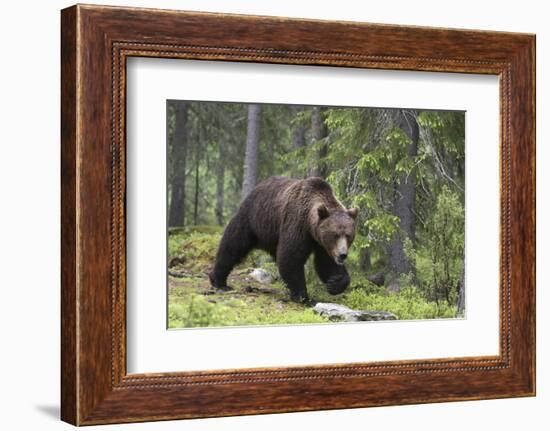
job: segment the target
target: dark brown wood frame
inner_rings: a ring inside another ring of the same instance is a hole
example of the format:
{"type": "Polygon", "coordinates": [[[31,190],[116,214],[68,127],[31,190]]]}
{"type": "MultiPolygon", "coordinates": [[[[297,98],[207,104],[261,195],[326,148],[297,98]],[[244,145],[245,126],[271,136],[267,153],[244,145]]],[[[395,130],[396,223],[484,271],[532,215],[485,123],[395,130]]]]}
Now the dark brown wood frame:
{"type": "Polygon", "coordinates": [[[76,425],[376,406],[535,395],[535,35],[231,15],[79,5],[62,10],[61,42],[62,230],[61,418],[76,425]],[[125,329],[125,137],[126,59],[131,56],[230,61],[492,74],[500,77],[500,131],[501,147],[500,354],[493,357],[468,357],[428,360],[235,370],[127,375],[126,370],[125,329]]]}

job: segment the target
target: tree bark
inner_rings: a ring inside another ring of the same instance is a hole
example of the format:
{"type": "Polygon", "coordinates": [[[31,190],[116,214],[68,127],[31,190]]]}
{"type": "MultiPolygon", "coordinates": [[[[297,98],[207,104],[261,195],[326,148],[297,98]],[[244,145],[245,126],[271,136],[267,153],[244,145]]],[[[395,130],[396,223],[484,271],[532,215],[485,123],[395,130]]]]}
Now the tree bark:
{"type": "Polygon", "coordinates": [[[258,159],[261,121],[261,105],[257,104],[250,104],[248,107],[248,115],[247,136],[245,156],[244,167],[244,174],[242,192],[242,198],[244,199],[255,186],[257,182],[258,159]]]}
{"type": "Polygon", "coordinates": [[[221,136],[218,139],[218,158],[216,170],[216,204],[215,213],[217,222],[221,227],[224,223],[223,211],[224,209],[224,195],[225,173],[225,166],[226,162],[225,157],[225,143],[221,136]]]}
{"type": "Polygon", "coordinates": [[[369,270],[371,266],[371,261],[370,252],[368,248],[363,248],[360,250],[359,261],[359,265],[361,272],[365,272],[369,270]]]}
{"type": "MultiPolygon", "coordinates": [[[[324,118],[322,108],[318,107],[314,107],[312,110],[311,127],[312,137],[314,142],[317,142],[327,137],[327,130],[324,122],[324,118]]],[[[321,146],[317,153],[317,159],[310,170],[309,175],[319,177],[325,178],[327,173],[326,168],[321,161],[327,154],[328,148],[325,141],[321,146]]]]}
{"type": "MultiPolygon", "coordinates": [[[[414,176],[414,171],[409,174],[405,173],[397,180],[394,197],[393,208],[393,214],[399,218],[399,228],[392,240],[390,247],[390,269],[392,274],[390,284],[390,290],[396,291],[400,290],[398,279],[400,275],[408,274],[415,271],[414,270],[405,252],[404,245],[405,239],[409,239],[414,247],[415,241],[415,214],[416,186],[414,176]]],[[[407,150],[407,156],[411,158],[416,156],[418,151],[419,133],[419,129],[416,117],[416,111],[399,111],[398,116],[396,120],[396,124],[407,136],[410,140],[407,150]]]]}
{"type": "Polygon", "coordinates": [[[184,226],[185,222],[185,179],[186,160],[188,141],[187,135],[188,105],[186,102],[175,102],[175,127],[172,145],[171,157],[172,169],[171,194],[168,223],[170,227],[180,226],[184,226]]]}
{"type": "Polygon", "coordinates": [[[460,317],[464,316],[465,310],[465,271],[464,260],[462,266],[461,276],[459,282],[458,288],[457,303],[457,312],[455,316],[460,317]]]}
{"type": "MultiPolygon", "coordinates": [[[[303,124],[295,123],[292,127],[292,146],[293,150],[297,150],[305,146],[305,142],[306,128],[303,124]]],[[[303,177],[303,170],[295,165],[292,169],[292,176],[295,178],[299,178],[303,177]]],[[[291,108],[294,116],[294,120],[303,110],[303,106],[295,106],[291,108]]]]}
{"type": "Polygon", "coordinates": [[[204,137],[204,128],[199,126],[198,138],[196,143],[195,150],[195,180],[194,199],[193,222],[194,225],[198,225],[198,212],[200,189],[200,179],[199,175],[200,173],[200,169],[201,148],[204,137]]]}
{"type": "Polygon", "coordinates": [[[267,143],[267,152],[269,156],[267,167],[267,172],[268,176],[270,176],[274,175],[274,164],[275,158],[274,159],[275,150],[275,143],[273,137],[270,137],[267,143]]]}
{"type": "MultiPolygon", "coordinates": [[[[292,146],[294,150],[301,148],[305,145],[305,138],[306,128],[303,124],[295,123],[292,129],[292,146]]],[[[295,118],[304,110],[301,106],[293,106],[292,111],[295,118]]]]}

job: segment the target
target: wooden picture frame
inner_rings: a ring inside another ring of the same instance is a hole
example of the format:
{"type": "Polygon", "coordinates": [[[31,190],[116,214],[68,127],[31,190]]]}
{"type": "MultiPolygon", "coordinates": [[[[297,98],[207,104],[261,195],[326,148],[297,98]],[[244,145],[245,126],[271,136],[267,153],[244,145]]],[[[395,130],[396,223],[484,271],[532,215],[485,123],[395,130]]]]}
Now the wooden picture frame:
{"type": "Polygon", "coordinates": [[[535,35],[476,31],[187,12],[79,5],[62,10],[61,20],[62,228],[61,420],[80,425],[360,407],[535,395],[535,35]],[[499,75],[500,89],[501,210],[500,223],[500,354],[495,356],[255,369],[144,374],[126,374],[125,177],[125,64],[130,56],[334,66],[399,70],[452,72],[499,75]]]}

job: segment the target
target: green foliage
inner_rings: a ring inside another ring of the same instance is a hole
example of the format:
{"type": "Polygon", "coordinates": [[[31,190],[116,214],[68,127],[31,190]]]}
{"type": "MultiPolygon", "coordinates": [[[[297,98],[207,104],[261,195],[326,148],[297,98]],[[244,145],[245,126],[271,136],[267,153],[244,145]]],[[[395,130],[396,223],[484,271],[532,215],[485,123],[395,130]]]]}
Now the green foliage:
{"type": "Polygon", "coordinates": [[[385,242],[389,242],[392,238],[394,234],[399,228],[399,218],[391,214],[381,212],[375,216],[366,220],[363,225],[369,233],[367,240],[367,246],[371,244],[372,241],[385,242]]]}
{"type": "Polygon", "coordinates": [[[344,305],[354,309],[367,310],[384,310],[395,314],[398,319],[407,320],[443,318],[453,318],[456,313],[456,307],[443,303],[430,302],[425,299],[415,287],[405,287],[398,293],[367,293],[361,289],[354,289],[345,298],[344,305]]]}
{"type": "Polygon", "coordinates": [[[426,243],[430,245],[422,249],[417,257],[417,267],[423,281],[422,287],[426,291],[427,296],[437,301],[446,300],[448,304],[456,304],[458,285],[463,265],[464,247],[464,207],[457,193],[451,191],[448,186],[443,186],[442,190],[437,199],[436,205],[429,218],[425,235],[426,243]]]}
{"type": "Polygon", "coordinates": [[[356,276],[352,278],[349,289],[351,293],[359,289],[363,294],[370,295],[378,295],[387,293],[385,286],[378,286],[370,281],[365,274],[358,271],[356,276]]]}

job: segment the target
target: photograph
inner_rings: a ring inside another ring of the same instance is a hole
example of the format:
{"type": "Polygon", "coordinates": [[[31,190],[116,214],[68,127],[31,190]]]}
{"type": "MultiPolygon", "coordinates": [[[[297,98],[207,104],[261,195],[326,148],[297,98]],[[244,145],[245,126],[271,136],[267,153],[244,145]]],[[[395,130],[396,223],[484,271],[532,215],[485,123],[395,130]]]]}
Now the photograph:
{"type": "Polygon", "coordinates": [[[167,325],[168,329],[208,327],[337,323],[394,320],[452,319],[465,317],[465,112],[416,108],[328,106],[174,100],[166,100],[167,205],[167,325]]]}
{"type": "Polygon", "coordinates": [[[37,13],[28,14],[28,6],[6,23],[15,48],[7,91],[13,120],[6,122],[8,147],[22,157],[7,157],[6,194],[16,197],[6,213],[9,254],[15,264],[8,264],[6,329],[21,355],[6,355],[12,407],[3,422],[42,429],[109,424],[174,429],[188,426],[278,430],[282,427],[330,429],[346,424],[389,428],[466,429],[478,427],[480,414],[503,431],[521,429],[526,419],[541,424],[549,401],[539,390],[549,379],[539,375],[546,317],[536,291],[544,283],[536,256],[544,240],[545,194],[538,203],[536,192],[550,170],[537,170],[536,113],[545,119],[544,97],[535,93],[545,82],[543,53],[550,34],[541,6],[533,2],[501,8],[467,0],[450,14],[437,5],[341,2],[328,9],[283,0],[250,7],[212,4],[207,0],[177,10],[166,4],[37,4],[37,13]],[[31,269],[41,277],[34,290],[20,286],[31,269]]]}

